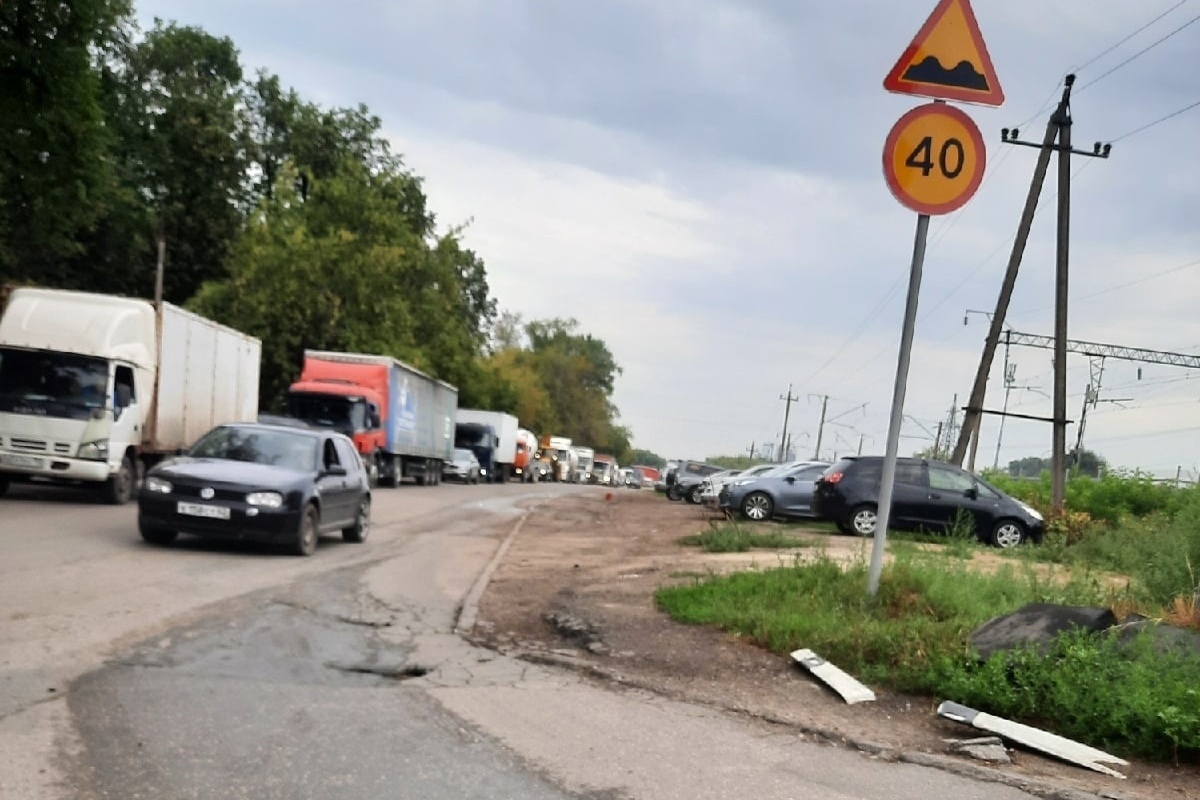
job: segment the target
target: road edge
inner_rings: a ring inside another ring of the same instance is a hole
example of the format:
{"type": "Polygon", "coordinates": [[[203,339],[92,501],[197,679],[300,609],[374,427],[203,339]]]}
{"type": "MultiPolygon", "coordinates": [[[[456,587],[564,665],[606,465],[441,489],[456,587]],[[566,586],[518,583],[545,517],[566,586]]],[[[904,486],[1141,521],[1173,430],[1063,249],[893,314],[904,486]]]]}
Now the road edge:
{"type": "Polygon", "coordinates": [[[511,544],[530,516],[542,503],[538,503],[526,509],[510,530],[488,563],[477,578],[462,602],[454,628],[454,634],[467,637],[473,631],[478,614],[478,604],[493,574],[505,557],[511,544]]]}

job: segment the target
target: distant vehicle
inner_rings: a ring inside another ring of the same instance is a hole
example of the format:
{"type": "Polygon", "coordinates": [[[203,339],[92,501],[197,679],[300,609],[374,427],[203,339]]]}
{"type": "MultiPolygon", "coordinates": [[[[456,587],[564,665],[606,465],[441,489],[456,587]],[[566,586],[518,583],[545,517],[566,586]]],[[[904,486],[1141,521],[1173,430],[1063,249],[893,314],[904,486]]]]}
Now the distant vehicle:
{"type": "Polygon", "coordinates": [[[478,459],[484,479],[489,482],[507,482],[513,475],[519,439],[519,423],[517,417],[507,413],[487,410],[459,408],[456,413],[455,447],[471,449],[478,459]]]}
{"type": "Polygon", "coordinates": [[[731,470],[726,473],[717,473],[707,478],[702,481],[701,502],[707,505],[716,505],[721,491],[724,487],[736,481],[746,481],[775,469],[780,465],[770,463],[766,463],[753,466],[743,470],[731,470]]]}
{"type": "Polygon", "coordinates": [[[143,539],[151,544],[169,545],[180,533],[214,539],[285,544],[296,554],[307,556],[315,552],[320,534],[340,532],[346,542],[363,543],[370,530],[371,499],[369,476],[350,438],[333,431],[249,423],[218,426],[200,438],[184,455],[163,461],[148,472],[138,495],[138,528],[143,539]]]}
{"type": "Polygon", "coordinates": [[[110,504],[124,504],[135,496],[141,475],[159,460],[188,445],[215,425],[227,422],[253,422],[259,411],[260,340],[165,302],[84,292],[22,287],[11,290],[0,323],[0,495],[14,482],[35,481],[94,486],[110,504]]]}
{"type": "MultiPolygon", "coordinates": [[[[949,530],[965,517],[980,540],[1000,548],[1015,547],[1028,540],[1041,542],[1044,532],[1044,520],[1039,512],[969,472],[948,463],[916,458],[899,458],[896,463],[890,524],[898,529],[949,530]]],[[[834,521],[843,533],[873,536],[876,527],[878,497],[884,458],[879,456],[850,456],[837,461],[816,481],[813,509],[820,518],[834,521]]]]}
{"type": "Polygon", "coordinates": [[[572,481],[577,465],[577,460],[571,439],[567,437],[543,435],[539,442],[542,457],[550,466],[551,479],[557,482],[568,482],[572,481]]]}
{"type": "Polygon", "coordinates": [[[717,473],[729,471],[718,465],[697,461],[683,461],[673,472],[668,475],[666,496],[671,500],[677,500],[686,499],[689,503],[700,504],[701,483],[704,479],[717,473]]]}
{"type": "Polygon", "coordinates": [[[592,482],[592,478],[594,466],[594,452],[593,448],[580,446],[574,446],[573,449],[576,463],[573,483],[587,484],[592,482]]]}
{"type": "Polygon", "coordinates": [[[537,480],[541,477],[540,470],[535,466],[536,455],[539,449],[538,436],[526,429],[518,429],[516,449],[513,465],[513,476],[524,482],[537,480]]]}
{"type": "Polygon", "coordinates": [[[619,484],[619,467],[614,456],[609,454],[595,454],[594,459],[594,465],[592,482],[600,485],[613,486],[619,484]]]}
{"type": "Polygon", "coordinates": [[[306,350],[300,378],[288,390],[288,414],[319,428],[338,430],[351,438],[366,465],[374,485],[395,486],[409,476],[419,485],[440,483],[443,463],[449,459],[454,445],[454,423],[458,389],[390,356],[306,350]]]}
{"type": "Polygon", "coordinates": [[[752,521],[766,521],[776,517],[812,518],[816,516],[812,508],[814,484],[828,466],[828,462],[810,462],[788,464],[745,479],[735,479],[722,489],[717,503],[720,508],[739,514],[752,521]]]}
{"type": "Polygon", "coordinates": [[[453,480],[471,484],[479,484],[481,476],[481,469],[479,461],[472,450],[464,448],[455,448],[452,455],[452,459],[443,466],[443,478],[447,480],[453,480]]]}

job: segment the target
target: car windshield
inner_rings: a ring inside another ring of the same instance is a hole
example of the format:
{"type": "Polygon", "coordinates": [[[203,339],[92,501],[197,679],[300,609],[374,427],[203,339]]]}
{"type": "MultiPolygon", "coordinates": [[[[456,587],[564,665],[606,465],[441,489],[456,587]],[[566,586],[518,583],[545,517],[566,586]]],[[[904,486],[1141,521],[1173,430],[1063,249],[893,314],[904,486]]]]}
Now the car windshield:
{"type": "Polygon", "coordinates": [[[106,405],[108,378],[108,365],[104,359],[73,354],[0,348],[0,411],[49,417],[76,419],[87,419],[93,415],[93,411],[106,405]]]}
{"type": "Polygon", "coordinates": [[[312,436],[284,430],[273,430],[232,426],[221,426],[207,433],[188,451],[192,457],[231,460],[277,466],[299,471],[312,471],[316,469],[318,440],[312,436]]]}

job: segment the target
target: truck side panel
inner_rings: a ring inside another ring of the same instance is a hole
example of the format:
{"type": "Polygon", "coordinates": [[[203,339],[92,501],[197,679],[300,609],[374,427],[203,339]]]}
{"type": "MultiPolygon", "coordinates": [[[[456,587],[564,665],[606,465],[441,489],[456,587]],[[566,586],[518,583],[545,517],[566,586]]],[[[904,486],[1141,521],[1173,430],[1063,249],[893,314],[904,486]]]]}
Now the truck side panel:
{"type": "Polygon", "coordinates": [[[160,453],[188,446],[214,426],[229,422],[255,420],[258,413],[258,386],[261,346],[259,340],[164,302],[161,315],[160,358],[157,400],[152,421],[143,444],[146,451],[160,453]]]}
{"type": "MultiPolygon", "coordinates": [[[[387,423],[388,450],[394,455],[449,460],[452,454],[453,438],[453,415],[450,413],[450,431],[447,437],[447,418],[445,408],[447,385],[408,367],[399,362],[393,362],[391,371],[389,411],[387,423]]],[[[451,388],[449,394],[456,403],[457,390],[451,388]]]]}

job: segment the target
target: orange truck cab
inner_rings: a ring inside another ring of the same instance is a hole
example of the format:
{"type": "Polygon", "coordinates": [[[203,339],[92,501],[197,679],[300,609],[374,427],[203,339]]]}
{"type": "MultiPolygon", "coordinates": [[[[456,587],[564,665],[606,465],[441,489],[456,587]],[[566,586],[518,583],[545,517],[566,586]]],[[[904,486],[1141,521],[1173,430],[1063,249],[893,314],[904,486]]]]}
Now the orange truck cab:
{"type": "Polygon", "coordinates": [[[427,375],[406,364],[388,356],[308,350],[305,355],[300,378],[290,386],[287,399],[288,414],[313,426],[335,429],[351,437],[366,466],[373,484],[395,485],[408,476],[420,484],[435,485],[440,482],[443,464],[451,459],[453,448],[454,418],[457,405],[457,388],[427,375]]]}

